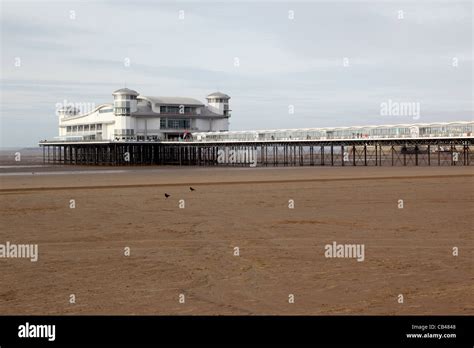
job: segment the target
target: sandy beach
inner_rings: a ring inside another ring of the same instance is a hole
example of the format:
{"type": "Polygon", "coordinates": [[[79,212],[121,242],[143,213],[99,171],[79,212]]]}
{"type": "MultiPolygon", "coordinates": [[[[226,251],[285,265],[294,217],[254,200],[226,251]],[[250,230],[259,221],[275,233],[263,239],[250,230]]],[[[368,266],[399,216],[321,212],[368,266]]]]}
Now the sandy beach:
{"type": "Polygon", "coordinates": [[[297,168],[75,167],[7,166],[0,170],[0,242],[38,244],[38,262],[16,258],[0,258],[0,314],[83,314],[250,315],[397,314],[474,314],[473,169],[468,167],[297,168]],[[364,244],[366,257],[360,262],[353,258],[329,258],[325,256],[325,246],[334,242],[364,244]],[[453,247],[459,247],[459,256],[453,256],[453,247]],[[75,295],[76,303],[69,303],[71,293],[75,295]],[[400,293],[404,298],[404,303],[397,303],[400,293]],[[125,248],[130,248],[130,256],[124,255],[125,248]],[[294,295],[294,303],[289,303],[289,295],[294,295]],[[403,200],[403,209],[399,209],[399,200],[403,200]],[[290,199],[295,208],[289,209],[290,199]]]}

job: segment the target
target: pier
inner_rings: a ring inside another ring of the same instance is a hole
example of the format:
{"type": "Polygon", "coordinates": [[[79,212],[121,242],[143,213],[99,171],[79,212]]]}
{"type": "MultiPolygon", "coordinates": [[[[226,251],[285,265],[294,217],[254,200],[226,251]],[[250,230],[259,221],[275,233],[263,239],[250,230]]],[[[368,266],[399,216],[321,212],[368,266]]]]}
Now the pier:
{"type": "Polygon", "coordinates": [[[43,150],[43,160],[44,164],[83,165],[170,165],[193,166],[249,166],[254,158],[258,167],[277,166],[468,166],[474,164],[473,149],[473,136],[467,137],[382,139],[362,139],[302,140],[227,141],[173,141],[161,142],[139,141],[123,141],[119,142],[103,141],[76,142],[68,141],[47,141],[39,143],[43,150]],[[220,161],[218,155],[224,153],[231,155],[231,160],[220,161]]]}

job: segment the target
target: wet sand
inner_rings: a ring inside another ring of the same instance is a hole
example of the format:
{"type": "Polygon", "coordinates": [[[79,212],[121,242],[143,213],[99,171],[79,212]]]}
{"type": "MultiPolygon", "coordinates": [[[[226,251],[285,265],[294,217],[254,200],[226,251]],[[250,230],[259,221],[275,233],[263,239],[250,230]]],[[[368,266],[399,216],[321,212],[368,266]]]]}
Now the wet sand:
{"type": "Polygon", "coordinates": [[[27,167],[0,169],[0,243],[38,243],[39,262],[22,259],[0,258],[0,314],[296,314],[474,314],[473,169],[468,167],[396,168],[181,168],[27,167]],[[350,258],[325,258],[324,246],[333,242],[365,244],[365,259],[362,263],[350,258]],[[76,304],[69,304],[69,294],[76,294],[76,304]],[[459,257],[451,255],[454,246],[459,247],[459,257]],[[399,294],[405,296],[403,305],[396,302],[399,294]],[[287,208],[289,199],[294,200],[294,209],[287,208]],[[397,206],[399,198],[405,202],[402,210],[397,206]],[[185,303],[179,303],[179,294],[185,294],[185,303]],[[70,199],[75,199],[76,208],[70,209],[70,199]],[[240,256],[234,256],[234,247],[239,247],[240,256]],[[126,247],[130,248],[130,256],[123,255],[126,247]],[[294,295],[294,304],[288,301],[290,293],[294,295]],[[184,209],[179,208],[179,200],[184,200],[184,209]]]}

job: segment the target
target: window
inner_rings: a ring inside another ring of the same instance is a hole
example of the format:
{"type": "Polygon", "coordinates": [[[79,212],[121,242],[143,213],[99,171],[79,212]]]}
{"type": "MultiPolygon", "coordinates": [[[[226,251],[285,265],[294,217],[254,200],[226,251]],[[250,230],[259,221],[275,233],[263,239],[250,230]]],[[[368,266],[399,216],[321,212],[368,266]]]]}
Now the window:
{"type": "Polygon", "coordinates": [[[115,108],[126,107],[130,107],[130,101],[116,101],[114,104],[115,108]]]}
{"type": "Polygon", "coordinates": [[[173,119],[161,118],[160,121],[160,128],[163,129],[189,129],[190,127],[190,120],[188,119],[173,119]]]}
{"type": "Polygon", "coordinates": [[[100,108],[99,113],[106,113],[113,112],[113,109],[109,108],[105,109],[101,109],[100,108]]]}
{"type": "Polygon", "coordinates": [[[179,108],[178,106],[160,106],[160,113],[177,114],[178,114],[180,109],[179,108]]]}
{"type": "Polygon", "coordinates": [[[124,107],[115,107],[115,114],[119,116],[126,116],[130,115],[130,108],[124,107]]]}
{"type": "Polygon", "coordinates": [[[133,136],[134,134],[134,130],[132,129],[116,129],[114,132],[114,136],[133,136]]]}

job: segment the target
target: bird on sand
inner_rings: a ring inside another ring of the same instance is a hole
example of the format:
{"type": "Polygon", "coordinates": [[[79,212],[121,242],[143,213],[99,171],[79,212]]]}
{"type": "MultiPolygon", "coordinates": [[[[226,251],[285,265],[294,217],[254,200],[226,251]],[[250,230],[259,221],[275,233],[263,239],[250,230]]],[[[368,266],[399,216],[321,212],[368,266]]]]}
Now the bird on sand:
{"type": "Polygon", "coordinates": [[[190,191],[194,191],[196,190],[192,187],[189,187],[190,191]]]}
{"type": "Polygon", "coordinates": [[[163,195],[165,195],[165,199],[166,198],[170,197],[170,195],[166,193],[163,195]]]}

